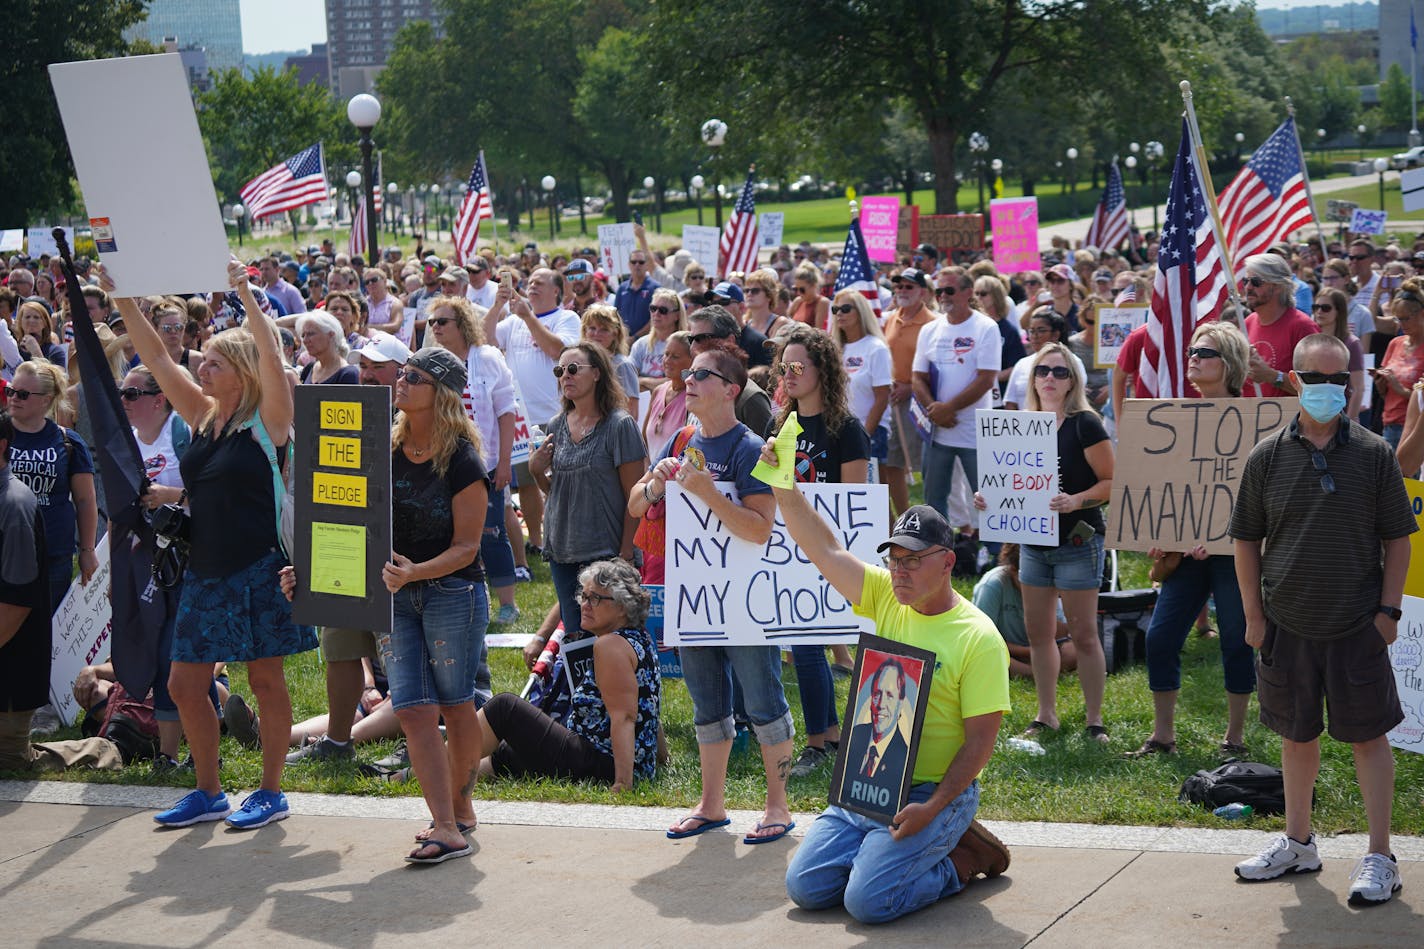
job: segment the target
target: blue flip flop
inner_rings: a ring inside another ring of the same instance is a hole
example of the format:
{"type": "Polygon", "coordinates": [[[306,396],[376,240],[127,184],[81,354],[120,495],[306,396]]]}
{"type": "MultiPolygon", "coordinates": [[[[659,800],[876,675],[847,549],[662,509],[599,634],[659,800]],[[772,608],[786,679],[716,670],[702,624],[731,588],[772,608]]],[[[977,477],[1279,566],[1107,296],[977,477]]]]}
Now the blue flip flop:
{"type": "Polygon", "coordinates": [[[796,826],[794,821],[787,823],[774,822],[766,824],[757,821],[754,830],[760,830],[778,827],[783,828],[778,832],[769,836],[753,836],[749,834],[743,837],[743,842],[750,845],[769,843],[783,838],[796,826]]]}
{"type": "Polygon", "coordinates": [[[670,839],[682,839],[699,835],[713,829],[727,826],[731,823],[730,818],[724,818],[720,820],[714,820],[695,814],[680,819],[679,824],[691,820],[700,822],[693,829],[682,831],[667,831],[666,836],[670,839]]]}

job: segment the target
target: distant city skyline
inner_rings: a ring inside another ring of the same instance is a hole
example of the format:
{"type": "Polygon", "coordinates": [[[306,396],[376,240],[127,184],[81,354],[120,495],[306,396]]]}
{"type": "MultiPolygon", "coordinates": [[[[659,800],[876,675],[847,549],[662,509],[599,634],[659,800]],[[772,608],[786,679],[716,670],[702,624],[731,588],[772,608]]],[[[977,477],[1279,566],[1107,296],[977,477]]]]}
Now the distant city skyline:
{"type": "Polygon", "coordinates": [[[324,0],[240,0],[244,53],[259,54],[282,51],[300,51],[310,49],[312,44],[326,42],[327,36],[324,0]]]}

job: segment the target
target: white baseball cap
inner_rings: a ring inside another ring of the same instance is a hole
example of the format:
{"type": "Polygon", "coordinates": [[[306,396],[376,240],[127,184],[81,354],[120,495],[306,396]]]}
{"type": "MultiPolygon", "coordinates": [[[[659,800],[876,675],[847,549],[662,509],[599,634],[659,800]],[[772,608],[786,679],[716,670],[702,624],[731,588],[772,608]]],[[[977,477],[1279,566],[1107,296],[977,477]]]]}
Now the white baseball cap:
{"type": "Polygon", "coordinates": [[[408,347],[396,337],[382,332],[361,348],[352,350],[348,356],[348,364],[359,365],[362,356],[371,361],[380,363],[391,362],[403,365],[407,362],[412,354],[408,347]]]}

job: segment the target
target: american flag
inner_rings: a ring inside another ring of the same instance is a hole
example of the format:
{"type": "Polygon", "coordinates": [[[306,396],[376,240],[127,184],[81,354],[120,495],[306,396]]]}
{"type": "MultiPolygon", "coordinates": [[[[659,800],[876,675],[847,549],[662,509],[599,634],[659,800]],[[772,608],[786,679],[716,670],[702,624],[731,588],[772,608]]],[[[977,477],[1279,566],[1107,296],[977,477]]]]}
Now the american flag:
{"type": "Polygon", "coordinates": [[[255,220],[326,199],[327,191],[322,145],[317,144],[285,160],[252,180],[241,189],[240,196],[249,218],[255,220]]]}
{"type": "Polygon", "coordinates": [[[881,311],[879,290],[874,278],[875,272],[870,263],[859,221],[854,218],[850,224],[842,255],[834,289],[837,294],[844,290],[859,292],[869,300],[878,317],[881,311]]]}
{"type": "Polygon", "coordinates": [[[1313,221],[1313,211],[1308,200],[1294,119],[1289,117],[1257,150],[1220,196],[1219,205],[1230,256],[1240,277],[1244,276],[1244,261],[1248,256],[1265,252],[1274,243],[1313,221]]]}
{"type": "Polygon", "coordinates": [[[348,254],[353,257],[360,255],[369,263],[373,262],[366,254],[368,241],[367,200],[357,200],[352,218],[348,246],[348,254]]]}
{"type": "Polygon", "coordinates": [[[1136,282],[1127,285],[1118,293],[1114,301],[1114,306],[1120,307],[1135,302],[1137,298],[1137,293],[1136,282]]]}
{"type": "Polygon", "coordinates": [[[734,206],[721,238],[719,250],[723,276],[736,271],[746,273],[756,269],[758,250],[758,223],[755,211],[754,190],[754,179],[755,165],[750,169],[743,188],[734,206]]]}
{"type": "Polygon", "coordinates": [[[1128,236],[1129,231],[1125,191],[1117,164],[1114,160],[1110,166],[1105,187],[1085,240],[1086,245],[1103,249],[1116,249],[1128,236]]]}
{"type": "Polygon", "coordinates": [[[1186,395],[1186,347],[1197,324],[1218,314],[1228,292],[1227,276],[1208,208],[1208,189],[1199,170],[1184,117],[1182,127],[1182,141],[1174,167],[1160,245],[1152,299],[1140,369],[1142,383],[1159,398],[1180,398],[1186,395]]]}
{"type": "Polygon", "coordinates": [[[483,152],[481,151],[469,177],[466,192],[456,216],[454,227],[455,261],[460,264],[476,255],[481,219],[493,219],[492,202],[483,152]]]}

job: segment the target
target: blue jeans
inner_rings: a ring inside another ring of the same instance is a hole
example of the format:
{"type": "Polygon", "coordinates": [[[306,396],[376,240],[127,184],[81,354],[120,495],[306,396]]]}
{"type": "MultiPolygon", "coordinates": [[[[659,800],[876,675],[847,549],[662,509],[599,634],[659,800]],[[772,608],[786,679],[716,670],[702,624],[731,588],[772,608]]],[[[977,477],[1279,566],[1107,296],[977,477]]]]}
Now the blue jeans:
{"type": "Polygon", "coordinates": [[[834,684],[824,645],[792,645],[792,653],[798,681],[807,735],[817,735],[838,724],[834,684]]]}
{"type": "Polygon", "coordinates": [[[773,745],[790,740],[794,734],[794,726],[780,679],[780,649],[775,646],[696,646],[680,648],[679,653],[683,667],[685,683],[694,705],[694,723],[699,744],[711,744],[734,739],[732,676],[734,672],[745,700],[747,715],[761,745],[773,745]]]}
{"type": "Polygon", "coordinates": [[[1147,664],[1150,691],[1175,691],[1180,688],[1181,668],[1180,654],[1195,619],[1209,596],[1214,596],[1219,630],[1219,639],[1226,692],[1249,695],[1255,688],[1254,652],[1245,642],[1245,619],[1241,596],[1236,576],[1233,555],[1214,555],[1200,561],[1185,555],[1178,567],[1163,583],[1146,635],[1147,664]]]}
{"type": "Polygon", "coordinates": [[[953,485],[954,462],[958,458],[969,482],[971,491],[978,491],[977,464],[977,450],[973,447],[951,447],[930,442],[925,445],[922,468],[925,502],[943,516],[947,517],[947,501],[953,485]]]}
{"type": "MultiPolygon", "coordinates": [[[[888,922],[952,895],[964,887],[949,856],[977,813],[979,787],[976,780],[946,807],[920,833],[899,842],[892,838],[888,826],[832,805],[818,817],[793,856],[785,875],[788,898],[804,909],[824,909],[843,904],[852,917],[863,923],[888,922]]],[[[910,802],[923,802],[933,794],[936,784],[922,782],[911,789],[910,802]]]]}
{"type": "Polygon", "coordinates": [[[446,577],[438,580],[409,582],[395,594],[393,632],[378,635],[377,640],[387,674],[393,709],[397,710],[423,705],[453,706],[473,701],[478,666],[482,657],[488,618],[488,599],[484,583],[457,577],[446,577]]]}
{"type": "Polygon", "coordinates": [[[571,642],[581,630],[581,616],[576,594],[579,590],[578,575],[590,562],[571,563],[569,564],[552,561],[549,564],[552,580],[561,611],[561,618],[567,639],[571,642]]]}
{"type": "Polygon", "coordinates": [[[1382,436],[1389,445],[1391,449],[1397,449],[1403,432],[1403,424],[1387,424],[1382,427],[1382,436]]]}
{"type": "Polygon", "coordinates": [[[515,583],[513,554],[505,523],[505,502],[507,489],[490,490],[485,526],[481,537],[480,556],[490,585],[498,589],[515,583]]]}

